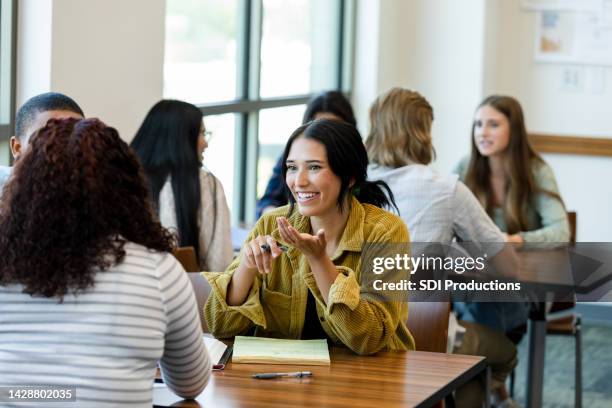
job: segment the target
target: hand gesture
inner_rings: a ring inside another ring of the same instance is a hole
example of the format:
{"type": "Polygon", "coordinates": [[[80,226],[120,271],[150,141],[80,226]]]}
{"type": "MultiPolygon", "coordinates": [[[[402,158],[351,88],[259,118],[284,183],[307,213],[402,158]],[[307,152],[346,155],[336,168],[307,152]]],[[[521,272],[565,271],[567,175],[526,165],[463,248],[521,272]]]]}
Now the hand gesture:
{"type": "Polygon", "coordinates": [[[320,229],[315,236],[307,233],[301,233],[292,226],[290,224],[285,217],[277,217],[277,223],[281,237],[285,242],[294,247],[304,254],[306,257],[315,258],[326,256],[326,246],[327,244],[324,230],[320,229]]]}
{"type": "Polygon", "coordinates": [[[243,255],[241,261],[241,266],[254,272],[257,271],[260,273],[269,273],[271,270],[271,264],[272,260],[278,257],[282,252],[274,239],[269,235],[260,235],[246,243],[243,249],[243,255]]]}

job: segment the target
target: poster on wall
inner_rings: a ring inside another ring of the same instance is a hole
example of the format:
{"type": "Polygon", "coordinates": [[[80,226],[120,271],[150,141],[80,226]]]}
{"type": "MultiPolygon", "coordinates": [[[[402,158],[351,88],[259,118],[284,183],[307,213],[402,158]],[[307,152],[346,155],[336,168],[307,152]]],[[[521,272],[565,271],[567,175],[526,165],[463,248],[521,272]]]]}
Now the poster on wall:
{"type": "Polygon", "coordinates": [[[574,13],[558,11],[544,11],[538,14],[536,33],[536,47],[535,60],[541,62],[575,62],[577,58],[576,45],[576,22],[574,13]]]}
{"type": "Polygon", "coordinates": [[[536,21],[535,60],[539,62],[553,62],[603,66],[612,66],[612,0],[603,0],[601,9],[596,12],[578,12],[551,10],[538,12],[536,21]]]}

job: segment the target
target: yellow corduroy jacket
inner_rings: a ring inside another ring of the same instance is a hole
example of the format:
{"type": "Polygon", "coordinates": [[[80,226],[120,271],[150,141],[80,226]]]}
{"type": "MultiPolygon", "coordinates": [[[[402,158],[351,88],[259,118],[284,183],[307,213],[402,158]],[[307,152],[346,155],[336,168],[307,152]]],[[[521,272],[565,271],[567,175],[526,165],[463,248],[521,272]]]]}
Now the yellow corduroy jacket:
{"type": "MultiPolygon", "coordinates": [[[[322,297],[306,259],[298,250],[292,247],[278,258],[273,260],[270,274],[257,275],[243,306],[228,306],[226,302],[227,289],[233,274],[239,264],[242,253],[232,263],[225,272],[203,272],[213,288],[204,309],[206,321],[213,335],[218,338],[227,338],[246,333],[255,327],[255,336],[299,339],[304,325],[308,290],[312,293],[316,301],[317,314],[324,330],[335,343],[344,344],[358,354],[371,354],[383,349],[390,350],[402,350],[415,349],[414,341],[406,326],[408,307],[407,302],[392,302],[361,295],[360,286],[361,253],[363,243],[408,243],[408,230],[400,218],[375,206],[361,203],[353,198],[347,223],[337,250],[332,259],[339,273],[329,292],[327,303],[322,297]]],[[[262,216],[249,235],[247,241],[259,235],[270,235],[283,244],[277,228],[276,217],[287,215],[288,205],[262,216]]],[[[294,210],[288,220],[298,231],[312,233],[309,218],[294,210]]]]}

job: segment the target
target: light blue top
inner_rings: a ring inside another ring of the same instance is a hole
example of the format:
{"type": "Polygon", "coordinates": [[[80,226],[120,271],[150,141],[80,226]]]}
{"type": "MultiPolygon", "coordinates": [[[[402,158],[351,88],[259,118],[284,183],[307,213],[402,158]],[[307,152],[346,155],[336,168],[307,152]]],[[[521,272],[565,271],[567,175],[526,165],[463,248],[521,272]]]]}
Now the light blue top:
{"type": "Polygon", "coordinates": [[[0,166],[0,190],[1,190],[8,179],[11,173],[12,169],[11,167],[4,166],[0,166]]]}
{"type": "MultiPolygon", "coordinates": [[[[550,195],[545,193],[536,194],[527,210],[527,218],[528,226],[527,230],[518,232],[525,242],[565,243],[569,241],[570,233],[566,210],[562,202],[550,195]]],[[[546,163],[533,163],[533,175],[537,188],[560,195],[553,171],[546,163]]],[[[495,207],[491,216],[494,222],[502,231],[506,232],[507,228],[501,207],[495,207]]],[[[464,182],[469,162],[469,156],[462,159],[454,171],[464,182]]]]}

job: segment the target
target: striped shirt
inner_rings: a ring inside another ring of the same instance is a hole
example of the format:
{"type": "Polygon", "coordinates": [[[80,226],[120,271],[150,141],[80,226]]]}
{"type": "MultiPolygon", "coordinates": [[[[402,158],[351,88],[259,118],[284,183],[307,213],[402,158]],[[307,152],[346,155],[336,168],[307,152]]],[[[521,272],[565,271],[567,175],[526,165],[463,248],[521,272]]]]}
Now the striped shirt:
{"type": "MultiPolygon", "coordinates": [[[[203,390],[210,376],[210,360],[203,342],[195,297],[187,275],[174,257],[169,254],[152,252],[139,245],[128,243],[124,247],[126,254],[123,262],[95,275],[95,286],[76,296],[66,295],[62,304],[55,298],[32,297],[23,293],[21,284],[0,288],[0,386],[53,385],[76,385],[77,407],[151,407],[154,376],[158,359],[165,382],[177,395],[186,398],[195,397],[203,390]]],[[[0,407],[13,405],[0,401],[0,407]]],[[[14,406],[28,406],[21,403],[14,406]]]]}

